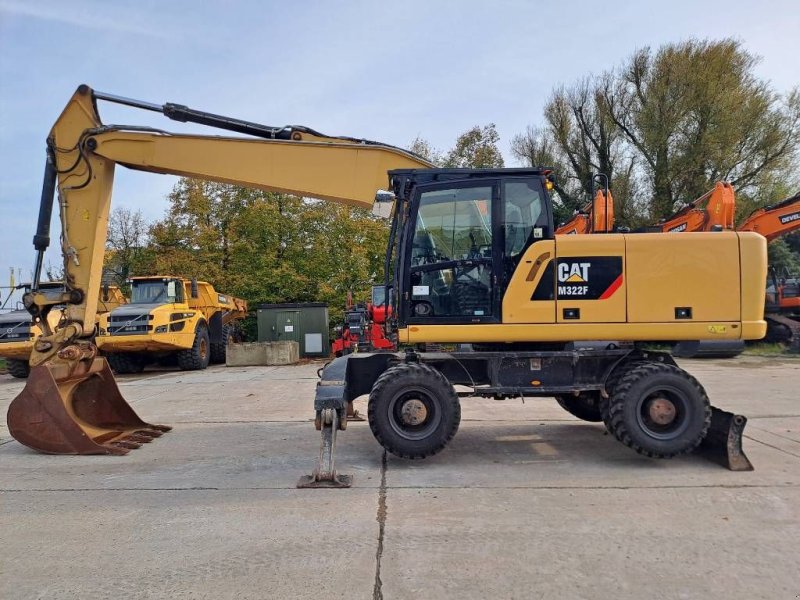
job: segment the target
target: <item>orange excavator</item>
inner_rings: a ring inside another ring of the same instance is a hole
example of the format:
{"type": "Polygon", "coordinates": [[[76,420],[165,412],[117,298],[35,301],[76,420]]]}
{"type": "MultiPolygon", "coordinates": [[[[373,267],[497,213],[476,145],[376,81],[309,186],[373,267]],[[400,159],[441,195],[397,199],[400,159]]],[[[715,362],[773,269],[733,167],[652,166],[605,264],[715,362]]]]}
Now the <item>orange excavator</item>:
{"type": "MultiPolygon", "coordinates": [[[[766,340],[773,342],[789,342],[795,349],[800,350],[800,278],[785,274],[779,277],[775,269],[771,269],[767,289],[765,315],[768,325],[766,340]]],[[[778,203],[758,209],[752,212],[737,231],[752,231],[762,234],[769,242],[800,229],[800,192],[778,203]]]]}
{"type": "Polygon", "coordinates": [[[773,205],[763,207],[752,212],[741,226],[736,229],[739,231],[753,231],[759,233],[766,238],[768,242],[790,233],[800,228],[800,193],[773,205]]]}
{"type": "Polygon", "coordinates": [[[592,202],[586,204],[568,221],[559,226],[556,230],[556,235],[584,234],[593,233],[608,233],[613,231],[615,222],[613,197],[607,187],[598,189],[592,202]]]}
{"type": "Polygon", "coordinates": [[[693,201],[686,206],[648,230],[652,230],[664,232],[696,232],[734,229],[735,201],[734,189],[730,183],[721,181],[716,183],[713,189],[693,201]]]}

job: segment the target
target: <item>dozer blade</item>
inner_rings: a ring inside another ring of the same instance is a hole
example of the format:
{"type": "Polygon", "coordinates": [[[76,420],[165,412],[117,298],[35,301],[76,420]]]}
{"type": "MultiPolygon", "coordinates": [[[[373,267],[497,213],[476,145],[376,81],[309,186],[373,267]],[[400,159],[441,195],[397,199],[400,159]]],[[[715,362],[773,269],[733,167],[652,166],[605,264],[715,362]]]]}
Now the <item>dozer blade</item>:
{"type": "Polygon", "coordinates": [[[712,406],[712,415],[711,424],[706,436],[697,451],[707,458],[733,471],[751,471],[755,469],[742,449],[742,436],[747,421],[746,417],[721,410],[712,406]]]}
{"type": "Polygon", "coordinates": [[[168,426],[149,424],[141,420],[122,396],[106,360],[100,356],[91,360],[81,361],[72,370],[68,364],[40,365],[32,368],[25,387],[12,402],[8,410],[7,421],[10,433],[17,441],[35,450],[53,454],[100,454],[123,455],[170,430],[168,426]]]}

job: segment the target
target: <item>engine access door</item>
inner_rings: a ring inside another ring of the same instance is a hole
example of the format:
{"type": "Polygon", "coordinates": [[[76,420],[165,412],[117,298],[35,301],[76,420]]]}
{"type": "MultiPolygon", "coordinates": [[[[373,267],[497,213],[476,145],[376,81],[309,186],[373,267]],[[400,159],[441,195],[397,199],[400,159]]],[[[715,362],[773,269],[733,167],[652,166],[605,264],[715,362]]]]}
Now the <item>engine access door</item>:
{"type": "Polygon", "coordinates": [[[560,323],[617,323],[626,321],[625,240],[621,234],[602,235],[564,235],[555,237],[556,259],[554,272],[556,297],[556,321],[560,323]]]}

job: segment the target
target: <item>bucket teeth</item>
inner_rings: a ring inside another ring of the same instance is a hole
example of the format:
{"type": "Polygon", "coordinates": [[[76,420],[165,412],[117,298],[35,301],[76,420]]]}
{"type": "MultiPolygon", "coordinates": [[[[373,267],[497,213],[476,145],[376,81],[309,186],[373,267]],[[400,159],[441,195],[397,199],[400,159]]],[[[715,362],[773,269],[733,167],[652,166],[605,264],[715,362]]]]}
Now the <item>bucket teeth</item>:
{"type": "Polygon", "coordinates": [[[171,430],[168,426],[151,424],[143,421],[121,395],[110,369],[103,358],[97,357],[89,361],[80,361],[67,372],[59,365],[42,364],[32,368],[25,387],[9,406],[7,418],[9,432],[17,441],[39,451],[54,454],[91,454],[124,455],[171,430]]]}

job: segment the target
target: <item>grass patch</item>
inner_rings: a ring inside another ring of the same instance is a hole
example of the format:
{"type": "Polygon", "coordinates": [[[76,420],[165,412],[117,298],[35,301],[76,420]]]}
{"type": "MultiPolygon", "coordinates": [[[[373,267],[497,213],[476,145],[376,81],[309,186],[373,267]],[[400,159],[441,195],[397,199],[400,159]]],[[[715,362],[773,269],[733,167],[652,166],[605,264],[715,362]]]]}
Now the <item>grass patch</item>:
{"type": "Polygon", "coordinates": [[[758,342],[756,343],[748,344],[743,354],[747,355],[764,356],[769,356],[786,355],[786,356],[797,355],[790,352],[788,346],[780,343],[772,343],[758,342]]]}

